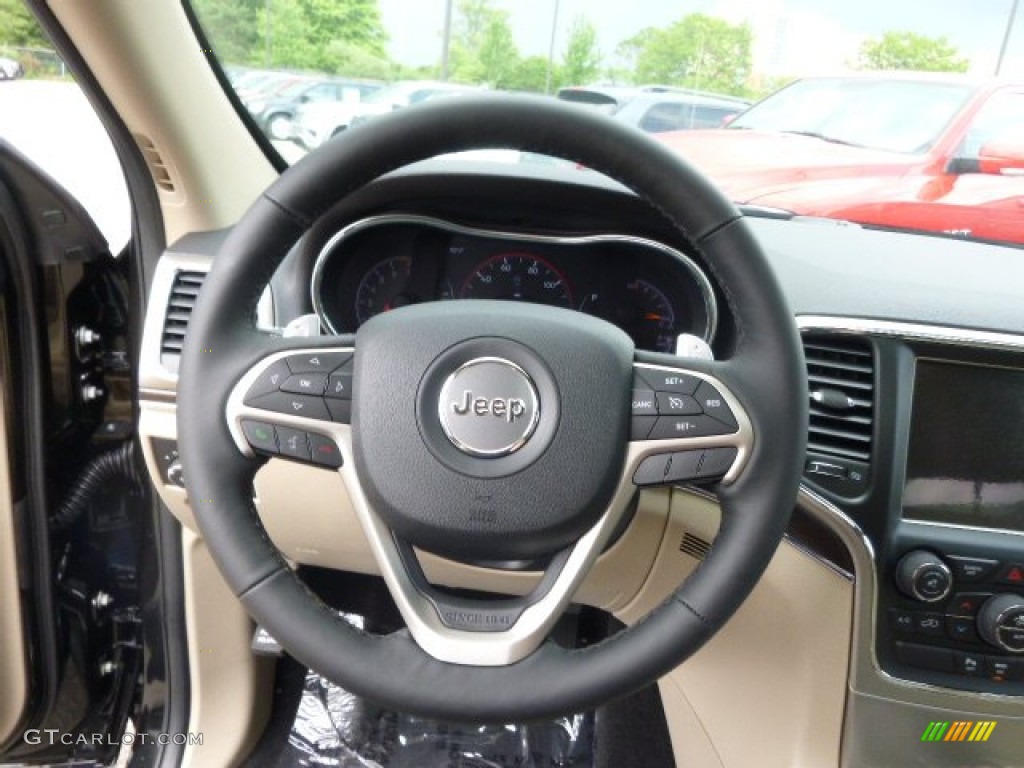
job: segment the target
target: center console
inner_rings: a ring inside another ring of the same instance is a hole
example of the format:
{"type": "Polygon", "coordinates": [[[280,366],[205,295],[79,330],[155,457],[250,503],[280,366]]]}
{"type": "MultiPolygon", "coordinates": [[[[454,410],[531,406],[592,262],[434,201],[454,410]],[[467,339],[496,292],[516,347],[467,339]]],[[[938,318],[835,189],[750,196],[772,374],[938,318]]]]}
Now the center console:
{"type": "Polygon", "coordinates": [[[879,658],[892,673],[908,679],[967,690],[1024,694],[1024,369],[966,362],[950,350],[940,357],[915,356],[906,465],[899,508],[888,550],[889,572],[880,589],[879,658]]]}
{"type": "MultiPolygon", "coordinates": [[[[874,663],[882,674],[895,682],[959,692],[1024,697],[1024,347],[936,339],[889,329],[886,334],[863,334],[856,340],[874,356],[872,448],[865,484],[858,489],[822,481],[816,470],[823,459],[840,462],[837,458],[810,455],[806,480],[832,499],[864,531],[874,552],[877,580],[872,614],[874,663]]],[[[815,376],[811,369],[813,402],[815,376]]],[[[865,388],[858,397],[870,397],[865,388]]]]}

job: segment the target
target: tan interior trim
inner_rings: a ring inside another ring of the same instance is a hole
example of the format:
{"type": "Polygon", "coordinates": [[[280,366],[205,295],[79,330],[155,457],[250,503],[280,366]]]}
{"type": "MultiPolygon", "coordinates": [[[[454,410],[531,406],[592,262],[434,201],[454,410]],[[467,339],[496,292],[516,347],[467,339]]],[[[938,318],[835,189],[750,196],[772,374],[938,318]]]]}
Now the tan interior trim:
{"type": "Polygon", "coordinates": [[[157,187],[168,243],[189,232],[217,229],[234,224],[257,196],[278,176],[248,133],[213,74],[205,54],[197,45],[181,3],[176,0],[107,0],[88,2],[77,0],[50,0],[50,7],[71,38],[125,124],[150,155],[158,154],[163,167],[157,187]],[[188,100],[176,97],[183,92],[190,94],[188,100]],[[125,70],[132,71],[133,77],[124,77],[125,70]]]}
{"type": "Polygon", "coordinates": [[[8,739],[19,725],[25,709],[28,690],[24,627],[22,621],[21,595],[19,586],[13,490],[10,473],[10,459],[5,397],[5,383],[0,381],[0,607],[0,703],[0,743],[8,739]]]}
{"type": "MultiPolygon", "coordinates": [[[[801,768],[820,768],[839,764],[850,648],[853,583],[791,543],[784,540],[755,590],[725,627],[695,655],[659,682],[677,764],[689,768],[801,768]]],[[[669,594],[674,576],[697,567],[697,560],[666,545],[655,568],[656,573],[633,606],[622,614],[632,621],[669,594]]],[[[673,518],[687,525],[691,508],[701,526],[717,506],[677,489],[673,501],[673,518]]]]}
{"type": "Polygon", "coordinates": [[[202,745],[187,745],[182,764],[183,768],[241,765],[259,738],[268,718],[271,704],[274,666],[272,660],[252,655],[250,644],[254,628],[252,622],[219,573],[203,541],[192,531],[184,528],[182,536],[186,600],[185,604],[191,689],[189,734],[202,734],[202,745]]]}

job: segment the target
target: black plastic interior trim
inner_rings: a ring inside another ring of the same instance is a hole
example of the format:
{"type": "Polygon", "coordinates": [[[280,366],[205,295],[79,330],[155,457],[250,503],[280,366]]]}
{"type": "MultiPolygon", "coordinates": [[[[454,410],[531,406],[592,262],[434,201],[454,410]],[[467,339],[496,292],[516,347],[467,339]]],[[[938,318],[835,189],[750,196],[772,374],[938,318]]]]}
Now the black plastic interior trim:
{"type": "Polygon", "coordinates": [[[242,103],[224,71],[202,26],[190,3],[186,0],[182,0],[182,6],[201,50],[205,55],[218,82],[243,124],[275,170],[280,174],[290,166],[275,148],[265,134],[260,129],[249,112],[242,103]]]}

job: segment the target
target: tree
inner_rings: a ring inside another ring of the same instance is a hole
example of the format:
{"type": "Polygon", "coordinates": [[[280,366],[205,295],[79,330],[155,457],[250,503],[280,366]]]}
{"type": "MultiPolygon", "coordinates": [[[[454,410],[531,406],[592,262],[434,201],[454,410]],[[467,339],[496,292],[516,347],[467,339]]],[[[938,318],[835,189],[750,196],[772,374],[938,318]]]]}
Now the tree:
{"type": "Polygon", "coordinates": [[[495,88],[506,88],[519,66],[520,55],[515,42],[507,11],[494,7],[492,0],[460,0],[456,9],[450,53],[450,69],[454,80],[466,82],[483,82],[495,88]]]}
{"type": "Polygon", "coordinates": [[[506,13],[502,13],[491,20],[484,32],[477,54],[483,81],[494,88],[505,88],[508,76],[516,69],[520,57],[506,13]]]}
{"type": "Polygon", "coordinates": [[[14,46],[44,48],[50,49],[52,46],[23,0],[0,0],[0,44],[14,46]]]}
{"type": "MultiPolygon", "coordinates": [[[[530,56],[519,60],[515,68],[506,74],[504,80],[504,86],[507,90],[543,93],[547,85],[548,76],[548,59],[544,56],[530,56]]],[[[552,72],[551,84],[552,88],[558,88],[562,80],[557,66],[552,72]]]]}
{"type": "Polygon", "coordinates": [[[370,58],[389,63],[385,49],[387,39],[376,0],[244,0],[193,0],[193,5],[221,61],[233,63],[337,72],[345,66],[345,60],[339,60],[339,54],[360,62],[360,67],[370,66],[370,58]]]}
{"type": "Polygon", "coordinates": [[[944,37],[933,38],[907,31],[888,31],[879,38],[865,41],[860,50],[859,63],[862,69],[877,70],[899,70],[949,72],[966,72],[969,67],[968,59],[961,57],[958,50],[944,37]]]}
{"type": "Polygon", "coordinates": [[[599,75],[602,57],[597,41],[597,32],[595,26],[583,16],[577,16],[573,21],[570,28],[567,46],[561,70],[562,79],[569,84],[585,84],[596,79],[599,75]]]}
{"type": "Polygon", "coordinates": [[[752,68],[752,32],[746,23],[734,25],[720,19],[697,13],[688,15],[666,27],[644,29],[619,45],[618,54],[633,63],[635,82],[675,85],[741,95],[752,68]]]}
{"type": "Polygon", "coordinates": [[[264,16],[265,0],[193,0],[193,6],[203,26],[207,36],[214,46],[220,60],[224,63],[258,65],[270,62],[264,62],[264,16]]]}

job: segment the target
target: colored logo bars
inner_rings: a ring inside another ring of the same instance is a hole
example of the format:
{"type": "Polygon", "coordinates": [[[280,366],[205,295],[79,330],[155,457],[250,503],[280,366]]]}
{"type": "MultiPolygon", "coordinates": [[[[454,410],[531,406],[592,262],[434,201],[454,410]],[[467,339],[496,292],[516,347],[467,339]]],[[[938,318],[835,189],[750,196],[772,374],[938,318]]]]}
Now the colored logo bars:
{"type": "Polygon", "coordinates": [[[954,742],[968,741],[973,742],[983,742],[989,739],[997,723],[993,721],[960,721],[930,722],[921,736],[921,742],[935,742],[939,741],[954,742]]]}

